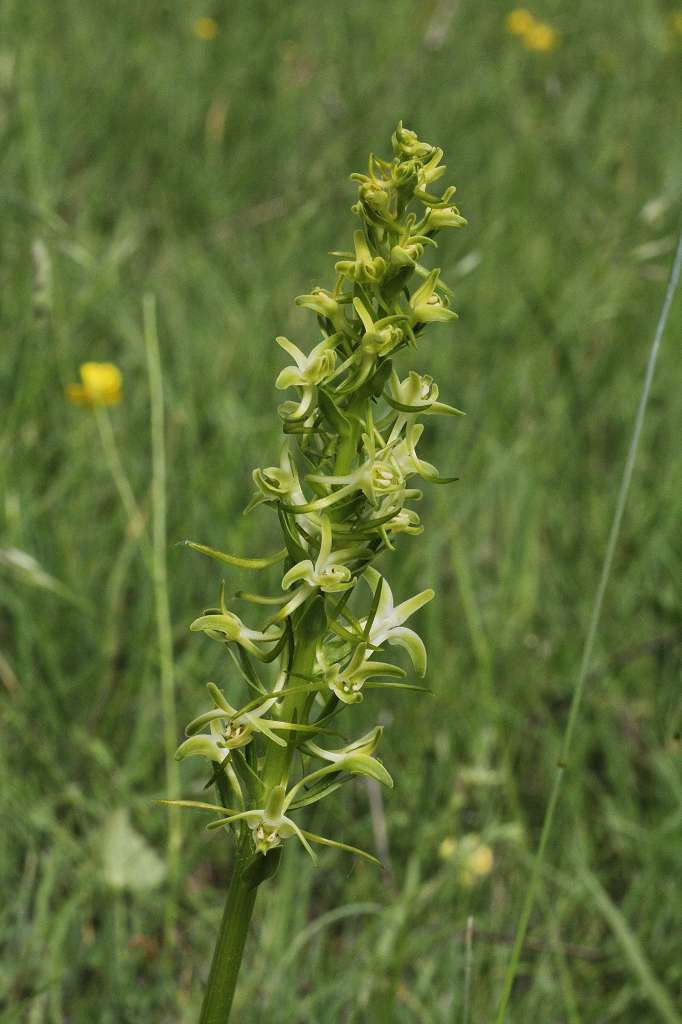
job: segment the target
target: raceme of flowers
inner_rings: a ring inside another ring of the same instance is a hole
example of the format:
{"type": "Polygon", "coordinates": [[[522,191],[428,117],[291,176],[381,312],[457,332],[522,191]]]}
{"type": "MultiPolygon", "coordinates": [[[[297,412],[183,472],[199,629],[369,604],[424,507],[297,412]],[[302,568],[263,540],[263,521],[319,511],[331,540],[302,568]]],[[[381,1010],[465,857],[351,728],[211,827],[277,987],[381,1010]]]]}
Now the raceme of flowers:
{"type": "Polygon", "coordinates": [[[189,541],[191,547],[234,568],[258,570],[281,566],[276,593],[237,592],[236,600],[250,603],[262,612],[257,626],[233,609],[222,588],[217,607],[206,610],[189,628],[225,646],[230,657],[227,691],[208,683],[212,707],[191,722],[176,757],[201,756],[209,762],[222,804],[180,800],[181,804],[218,814],[209,829],[234,828],[251,842],[254,856],[279,851],[284,841],[294,836],[314,859],[312,844],[333,845],[375,859],[338,841],[317,836],[304,829],[297,812],[332,793],[357,774],[392,787],[391,776],[375,754],[382,730],[377,726],[364,736],[339,745],[337,715],[362,701],[368,692],[424,688],[411,678],[425,676],[428,656],[420,636],[405,623],[435,595],[429,588],[411,596],[396,595],[374,563],[382,553],[393,550],[400,534],[417,535],[424,529],[414,505],[422,498],[421,484],[449,482],[417,452],[427,419],[433,415],[459,416],[459,410],[441,401],[435,380],[415,370],[399,371],[393,360],[400,355],[413,356],[428,328],[447,333],[457,315],[450,306],[451,292],[436,269],[429,269],[421,262],[440,232],[466,224],[452,200],[455,188],[433,189],[445,171],[442,152],[399,124],[392,138],[392,159],[370,156],[367,172],[351,175],[358,187],[352,248],[334,253],[336,278],[331,288],[318,287],[294,300],[310,312],[319,337],[311,346],[281,336],[275,340],[290,362],[276,376],[275,387],[285,394],[279,412],[284,438],[276,464],[253,470],[254,492],[246,510],[266,508],[277,516],[284,540],[281,550],[261,558],[241,558],[189,541]],[[395,648],[403,648],[411,673],[388,659],[395,648]]]}

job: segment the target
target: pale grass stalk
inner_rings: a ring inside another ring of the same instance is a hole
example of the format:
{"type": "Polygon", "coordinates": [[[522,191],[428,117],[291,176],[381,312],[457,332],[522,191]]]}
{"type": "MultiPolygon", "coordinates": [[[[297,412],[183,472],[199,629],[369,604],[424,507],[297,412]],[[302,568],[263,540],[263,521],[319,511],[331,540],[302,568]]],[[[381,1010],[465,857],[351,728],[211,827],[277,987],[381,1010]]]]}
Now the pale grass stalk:
{"type": "Polygon", "coordinates": [[[469,1024],[470,1018],[471,984],[472,978],[473,956],[474,924],[474,916],[469,916],[467,920],[465,939],[465,962],[463,996],[462,1024],[469,1024]]]}
{"type": "MultiPolygon", "coordinates": [[[[171,800],[178,800],[180,793],[178,766],[174,756],[177,740],[177,732],[172,641],[167,571],[166,474],[163,381],[156,320],[156,303],[153,295],[145,295],[143,302],[143,320],[150,398],[150,421],[152,456],[152,568],[160,667],[164,749],[166,768],[167,791],[171,800]]],[[[169,885],[164,918],[165,939],[170,942],[174,928],[176,912],[175,903],[177,881],[179,874],[182,831],[178,808],[168,806],[167,863],[169,885]]]]}
{"type": "Polygon", "coordinates": [[[513,984],[517,974],[526,932],[534,904],[547,846],[552,829],[563,780],[570,756],[579,713],[589,672],[605,594],[610,576],[626,503],[630,488],[636,457],[660,346],[679,279],[682,262],[682,233],[678,243],[667,288],[649,355],[643,384],[599,580],[594,599],[581,660],[553,784],[544,818],[538,847],[521,911],[514,945],[503,983],[503,988],[495,1024],[503,1024],[509,1004],[513,984]]]}

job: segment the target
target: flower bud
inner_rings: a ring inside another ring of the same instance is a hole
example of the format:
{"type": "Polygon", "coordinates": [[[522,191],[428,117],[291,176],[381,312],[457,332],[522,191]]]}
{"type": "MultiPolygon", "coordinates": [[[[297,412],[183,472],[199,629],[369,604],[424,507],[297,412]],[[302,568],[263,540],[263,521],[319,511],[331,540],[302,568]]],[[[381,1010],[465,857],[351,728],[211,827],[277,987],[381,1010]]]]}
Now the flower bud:
{"type": "Polygon", "coordinates": [[[420,160],[428,160],[432,155],[434,151],[434,147],[427,143],[421,142],[416,133],[402,126],[401,121],[392,137],[393,150],[396,156],[403,157],[415,157],[420,160]]]}
{"type": "Polygon", "coordinates": [[[301,295],[295,298],[295,304],[299,306],[309,308],[333,322],[337,319],[340,313],[340,308],[338,303],[329,292],[316,286],[310,294],[301,295]]]}
{"type": "Polygon", "coordinates": [[[451,227],[459,227],[467,225],[466,219],[462,217],[456,207],[450,206],[441,208],[431,208],[429,209],[423,229],[425,231],[432,231],[439,230],[451,227]]]}

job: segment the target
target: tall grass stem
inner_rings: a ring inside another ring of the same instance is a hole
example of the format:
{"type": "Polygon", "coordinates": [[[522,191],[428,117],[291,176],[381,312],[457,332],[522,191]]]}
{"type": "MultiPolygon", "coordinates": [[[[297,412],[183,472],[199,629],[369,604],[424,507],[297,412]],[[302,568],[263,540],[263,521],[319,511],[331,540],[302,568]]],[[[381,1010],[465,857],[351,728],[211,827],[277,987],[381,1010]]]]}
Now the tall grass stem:
{"type": "MultiPolygon", "coordinates": [[[[163,380],[157,329],[155,297],[147,294],[143,301],[143,328],[150,393],[150,422],[152,457],[152,571],[159,652],[164,749],[165,754],[167,789],[171,800],[178,799],[180,793],[178,767],[174,756],[177,743],[177,731],[172,640],[167,571],[166,472],[163,380]]],[[[178,808],[168,807],[167,855],[168,891],[164,917],[164,931],[166,940],[170,943],[175,923],[176,884],[179,876],[180,854],[182,832],[178,808]]]]}
{"type": "Polygon", "coordinates": [[[639,403],[619,490],[601,572],[593,603],[579,669],[553,784],[544,818],[538,847],[521,911],[512,953],[505,975],[496,1024],[503,1024],[509,1003],[512,987],[518,971],[522,949],[530,917],[534,906],[537,889],[547,845],[552,829],[563,780],[571,750],[579,713],[591,662],[605,594],[610,576],[626,503],[630,487],[639,443],[662,339],[679,279],[682,262],[682,233],[678,243],[654,338],[649,355],[639,403]]]}

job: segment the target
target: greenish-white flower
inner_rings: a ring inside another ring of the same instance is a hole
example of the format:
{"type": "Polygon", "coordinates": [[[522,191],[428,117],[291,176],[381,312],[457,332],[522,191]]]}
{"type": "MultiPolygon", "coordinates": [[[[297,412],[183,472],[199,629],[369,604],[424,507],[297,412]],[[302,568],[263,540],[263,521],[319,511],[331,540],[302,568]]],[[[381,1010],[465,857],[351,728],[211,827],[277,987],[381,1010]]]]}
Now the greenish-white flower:
{"type": "MultiPolygon", "coordinates": [[[[407,650],[415,670],[421,676],[425,676],[427,665],[427,655],[424,643],[415,631],[402,625],[406,620],[434,598],[434,591],[429,588],[415,595],[395,607],[392,591],[386,579],[371,566],[364,571],[363,576],[375,596],[377,587],[381,586],[375,615],[370,627],[369,642],[376,647],[380,647],[385,643],[400,646],[407,650]]],[[[367,619],[361,623],[364,629],[367,619]]]]}
{"type": "Polygon", "coordinates": [[[262,653],[256,645],[265,643],[278,642],[282,636],[280,631],[270,629],[266,632],[250,628],[235,614],[225,608],[221,598],[221,610],[208,612],[194,620],[190,625],[190,631],[195,632],[203,632],[210,638],[221,642],[236,643],[250,654],[258,658],[263,658],[262,653]]]}
{"type": "Polygon", "coordinates": [[[339,335],[333,335],[326,338],[314,347],[307,355],[291,341],[281,335],[276,338],[276,342],[294,358],[294,364],[283,369],[276,378],[275,387],[280,390],[285,390],[291,387],[298,387],[302,389],[299,403],[287,417],[292,420],[300,420],[306,417],[314,406],[315,401],[316,387],[332,376],[336,361],[335,347],[339,339],[339,335]]]}
{"type": "Polygon", "coordinates": [[[410,314],[410,321],[412,325],[436,322],[449,322],[458,319],[458,315],[452,310],[448,308],[446,300],[437,287],[440,270],[436,269],[431,272],[420,287],[414,291],[410,298],[409,304],[410,314]]]}
{"type": "Polygon", "coordinates": [[[386,261],[380,256],[372,256],[370,251],[365,232],[361,230],[356,230],[353,235],[354,247],[354,253],[332,253],[336,255],[344,257],[335,264],[335,270],[339,273],[346,276],[352,281],[364,284],[374,284],[382,280],[386,270],[386,261]]]}
{"type": "Polygon", "coordinates": [[[366,645],[359,642],[345,667],[338,663],[330,664],[326,662],[322,653],[318,651],[318,664],[321,668],[324,681],[329,690],[345,704],[357,703],[363,699],[362,690],[367,681],[373,678],[404,676],[404,672],[398,667],[388,663],[374,662],[369,659],[366,645]]]}
{"type": "Polygon", "coordinates": [[[302,505],[306,503],[295,464],[290,453],[288,444],[286,441],[281,448],[280,463],[277,467],[258,468],[253,471],[252,478],[256,488],[256,492],[246,509],[247,512],[266,501],[282,500],[291,505],[302,505]]]}
{"type": "Polygon", "coordinates": [[[326,515],[319,516],[320,540],[319,550],[315,561],[308,559],[302,560],[289,569],[282,579],[282,590],[289,590],[295,583],[299,584],[293,598],[278,612],[273,621],[280,621],[288,616],[318,590],[328,594],[343,592],[355,585],[355,580],[350,569],[344,563],[357,557],[357,547],[336,550],[332,550],[333,534],[331,523],[326,515]]]}

